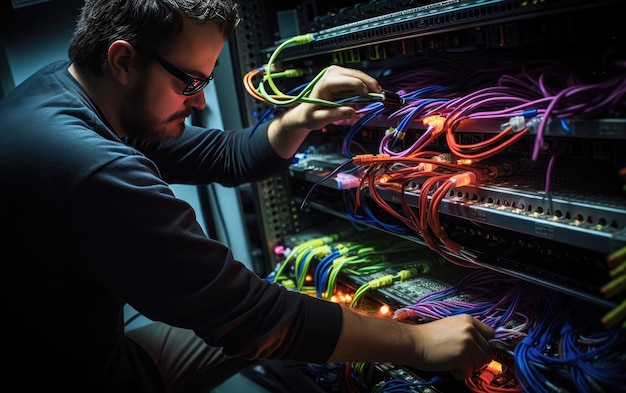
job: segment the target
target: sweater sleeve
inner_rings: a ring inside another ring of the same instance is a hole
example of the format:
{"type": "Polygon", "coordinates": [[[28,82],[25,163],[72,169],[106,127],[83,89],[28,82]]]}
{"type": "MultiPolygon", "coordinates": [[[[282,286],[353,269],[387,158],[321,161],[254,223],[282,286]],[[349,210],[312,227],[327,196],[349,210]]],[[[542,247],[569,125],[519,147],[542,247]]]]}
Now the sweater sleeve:
{"type": "Polygon", "coordinates": [[[206,237],[195,218],[193,209],[185,202],[175,197],[166,183],[159,178],[156,167],[145,157],[137,155],[120,157],[94,173],[76,189],[67,205],[66,230],[67,241],[74,245],[81,270],[119,298],[127,302],[149,318],[194,330],[209,344],[223,347],[226,353],[251,358],[280,358],[322,362],[330,356],[338,339],[341,327],[341,310],[337,304],[291,291],[262,279],[233,258],[231,251],[225,246],[206,237]]]}
{"type": "Polygon", "coordinates": [[[187,126],[183,134],[179,139],[168,142],[160,142],[138,141],[127,138],[126,143],[140,151],[156,163],[163,178],[170,184],[201,184],[216,182],[226,186],[235,186],[243,183],[262,180],[287,168],[292,160],[286,160],[276,154],[269,141],[267,134],[268,123],[264,123],[257,128],[255,132],[251,134],[249,129],[240,129],[223,131],[215,129],[205,129],[193,126],[187,126]]]}

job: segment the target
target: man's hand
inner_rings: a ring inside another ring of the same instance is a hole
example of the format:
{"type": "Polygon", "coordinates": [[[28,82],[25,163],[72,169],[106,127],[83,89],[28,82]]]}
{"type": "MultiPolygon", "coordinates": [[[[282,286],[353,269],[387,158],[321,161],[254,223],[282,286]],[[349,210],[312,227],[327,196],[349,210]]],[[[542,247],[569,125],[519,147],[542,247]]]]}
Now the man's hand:
{"type": "MultiPolygon", "coordinates": [[[[304,139],[310,131],[320,129],[328,124],[338,120],[353,119],[358,117],[355,108],[348,106],[331,107],[323,104],[301,103],[290,109],[282,116],[276,119],[270,124],[268,133],[273,147],[278,154],[285,158],[292,157],[304,139]]],[[[325,73],[312,89],[309,97],[329,101],[333,101],[333,94],[347,91],[352,92],[356,95],[365,96],[369,93],[382,91],[382,88],[376,79],[361,71],[337,66],[329,66],[325,73]]]]}
{"type": "Polygon", "coordinates": [[[494,331],[491,327],[468,315],[463,314],[449,317],[423,324],[415,325],[416,333],[418,337],[416,341],[416,354],[422,354],[416,357],[416,368],[427,371],[450,371],[454,378],[462,380],[466,378],[492,360],[493,356],[493,350],[489,344],[488,340],[494,337],[494,331]]]}
{"type": "Polygon", "coordinates": [[[341,334],[334,352],[329,360],[331,362],[349,361],[372,362],[389,362],[409,366],[426,371],[450,371],[455,379],[465,379],[492,360],[493,350],[490,346],[488,340],[494,337],[495,333],[491,327],[467,314],[452,316],[423,324],[411,324],[393,320],[361,315],[346,307],[343,313],[343,322],[341,334]]]}

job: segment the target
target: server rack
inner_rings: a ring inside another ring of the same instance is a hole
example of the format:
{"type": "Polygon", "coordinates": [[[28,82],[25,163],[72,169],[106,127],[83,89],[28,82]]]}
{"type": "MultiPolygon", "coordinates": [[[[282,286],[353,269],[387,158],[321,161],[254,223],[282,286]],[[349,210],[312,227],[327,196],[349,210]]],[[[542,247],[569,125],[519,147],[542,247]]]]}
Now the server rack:
{"type": "MultiPolygon", "coordinates": [[[[377,102],[357,103],[369,121],[336,123],[312,134],[287,172],[252,186],[266,270],[259,273],[271,275],[290,261],[288,252],[309,239],[343,231],[367,227],[376,232],[370,240],[391,237],[390,243],[412,242],[415,251],[404,251],[404,255],[427,255],[431,279],[440,284],[423,287],[424,277],[368,292],[369,299],[401,310],[430,291],[473,277],[478,267],[499,275],[510,287],[523,282],[542,295],[541,304],[550,303],[576,316],[582,306],[603,332],[619,331],[624,319],[623,265],[626,242],[626,138],[625,47],[617,1],[538,0],[356,1],[317,2],[305,0],[288,2],[248,1],[241,5],[243,20],[230,44],[242,79],[251,70],[263,68],[275,55],[274,70],[297,69],[303,74],[276,82],[284,92],[309,81],[331,63],[370,72],[391,93],[377,102]],[[390,161],[376,161],[367,155],[382,157],[381,141],[390,135],[395,141],[387,156],[409,150],[432,127],[436,129],[446,116],[464,118],[426,143],[427,149],[438,153],[437,160],[476,168],[477,178],[466,184],[458,183],[437,194],[446,182],[417,177],[390,188],[376,181],[382,176],[392,184],[390,161]],[[407,109],[417,85],[426,89],[426,99],[460,103],[436,113],[439,118],[412,120],[407,109]],[[558,100],[519,110],[518,116],[500,117],[494,115],[518,104],[520,97],[503,99],[507,87],[527,83],[528,90],[558,100]],[[489,88],[493,100],[471,111],[473,93],[489,88]],[[492,152],[485,146],[509,127],[509,140],[501,139],[506,147],[492,152]],[[293,35],[311,34],[312,41],[282,47],[293,35]],[[413,225],[427,208],[434,223],[417,228],[413,225]],[[367,182],[362,181],[369,172],[357,168],[378,166],[367,182]]],[[[252,125],[272,118],[284,110],[256,100],[243,89],[239,91],[244,124],[252,125]]],[[[550,390],[521,372],[509,347],[498,360],[524,381],[507,382],[524,391],[550,390]]],[[[339,285],[352,292],[376,277],[353,270],[342,275],[339,285]]],[[[410,369],[398,371],[393,365],[371,365],[371,372],[389,380],[398,373],[417,379],[410,369]]],[[[615,338],[615,367],[624,375],[624,338],[620,331],[615,338]]],[[[611,390],[624,381],[607,368],[605,376],[615,384],[609,388],[591,383],[591,391],[611,390]]],[[[568,390],[582,389],[571,375],[554,377],[568,390]]]]}

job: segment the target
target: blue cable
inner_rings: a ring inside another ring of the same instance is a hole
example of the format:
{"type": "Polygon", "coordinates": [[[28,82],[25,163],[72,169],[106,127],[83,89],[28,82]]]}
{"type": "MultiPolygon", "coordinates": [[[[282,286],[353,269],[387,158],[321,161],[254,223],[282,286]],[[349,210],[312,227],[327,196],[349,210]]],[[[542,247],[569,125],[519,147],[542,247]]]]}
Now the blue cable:
{"type": "Polygon", "coordinates": [[[382,103],[377,103],[371,105],[367,107],[369,111],[356,122],[348,131],[344,139],[342,149],[342,153],[348,157],[352,157],[353,155],[350,150],[350,144],[355,134],[363,128],[365,124],[366,124],[375,118],[386,109],[382,103]]]}
{"type": "Polygon", "coordinates": [[[311,250],[309,249],[303,254],[302,258],[299,258],[299,263],[297,267],[297,271],[299,271],[300,275],[296,277],[297,282],[299,282],[300,276],[304,275],[305,277],[307,272],[304,268],[306,258],[307,260],[311,254],[311,250]]]}
{"type": "Polygon", "coordinates": [[[422,391],[416,389],[417,387],[430,386],[435,385],[441,381],[441,376],[434,376],[431,380],[422,382],[412,381],[407,381],[399,379],[394,379],[388,380],[384,382],[373,390],[372,389],[372,393],[412,393],[422,391]]]}
{"type": "Polygon", "coordinates": [[[316,296],[320,298],[323,296],[323,292],[326,287],[328,279],[328,270],[332,265],[333,261],[341,255],[337,249],[333,249],[333,251],[320,260],[315,270],[315,280],[316,296]]]}
{"type": "Polygon", "coordinates": [[[360,205],[363,211],[366,215],[365,222],[368,222],[377,225],[382,228],[388,231],[398,234],[406,234],[406,228],[401,225],[387,223],[377,218],[375,215],[370,209],[367,203],[366,197],[362,195],[361,205],[360,205]]]}
{"type": "Polygon", "coordinates": [[[579,392],[626,391],[626,358],[621,350],[626,344],[626,340],[621,329],[605,330],[599,324],[600,317],[599,312],[589,314],[589,309],[583,301],[571,300],[564,304],[559,303],[554,297],[548,301],[535,326],[529,330],[528,334],[516,347],[514,353],[516,377],[525,392],[552,393],[559,390],[568,390],[558,386],[558,383],[571,385],[579,392]]]}
{"type": "Polygon", "coordinates": [[[355,202],[355,192],[350,191],[346,191],[343,195],[344,204],[343,202],[345,216],[349,219],[354,228],[360,231],[364,231],[372,229],[372,226],[377,226],[385,229],[391,232],[399,234],[406,234],[407,230],[403,225],[391,224],[378,219],[375,216],[371,211],[368,206],[365,199],[363,201],[361,206],[365,215],[353,213],[355,202]]]}

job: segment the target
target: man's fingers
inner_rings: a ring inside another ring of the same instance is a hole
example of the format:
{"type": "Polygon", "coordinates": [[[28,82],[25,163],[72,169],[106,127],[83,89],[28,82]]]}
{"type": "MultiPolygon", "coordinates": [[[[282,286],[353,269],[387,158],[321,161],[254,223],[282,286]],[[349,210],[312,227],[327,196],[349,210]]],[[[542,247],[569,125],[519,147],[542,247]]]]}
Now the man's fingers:
{"type": "Polygon", "coordinates": [[[483,337],[488,340],[493,338],[495,335],[495,331],[493,328],[477,319],[475,319],[475,323],[474,324],[476,328],[483,337]]]}

